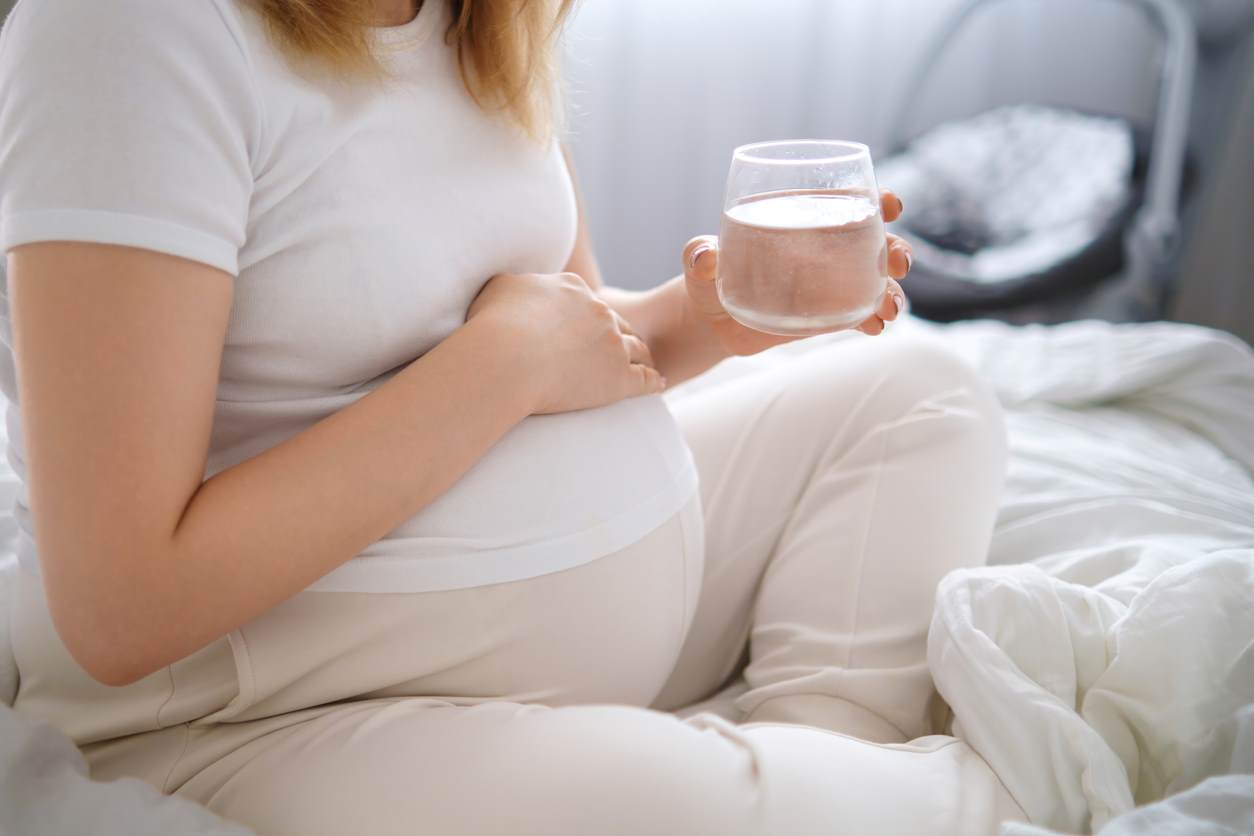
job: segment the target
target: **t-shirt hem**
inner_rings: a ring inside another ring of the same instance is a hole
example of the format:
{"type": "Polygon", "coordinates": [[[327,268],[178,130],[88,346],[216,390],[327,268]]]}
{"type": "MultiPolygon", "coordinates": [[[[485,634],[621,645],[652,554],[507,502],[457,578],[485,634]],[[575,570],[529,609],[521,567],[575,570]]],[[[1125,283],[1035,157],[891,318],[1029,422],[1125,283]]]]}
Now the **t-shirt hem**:
{"type": "MultiPolygon", "coordinates": [[[[691,465],[667,488],[629,511],[595,527],[557,538],[526,545],[440,557],[405,555],[364,555],[352,559],[306,588],[305,592],[381,593],[417,593],[455,590],[523,580],[578,567],[614,553],[638,541],[681,511],[700,486],[695,465],[691,465]]],[[[33,541],[19,530],[18,567],[33,577],[41,577],[33,541]]]]}
{"type": "MultiPolygon", "coordinates": [[[[366,554],[354,558],[306,588],[306,592],[405,593],[447,591],[523,580],[577,567],[617,552],[638,541],[678,513],[698,489],[698,475],[690,457],[688,465],[669,486],[633,508],[593,527],[539,542],[445,556],[366,554]]],[[[404,548],[403,541],[381,541],[382,545],[404,548]]]]}
{"type": "Polygon", "coordinates": [[[55,209],[29,211],[5,215],[0,230],[0,250],[6,251],[24,244],[58,241],[106,244],[139,248],[163,253],[203,263],[234,275],[238,275],[238,247],[226,240],[164,220],[106,210],[55,209]]]}

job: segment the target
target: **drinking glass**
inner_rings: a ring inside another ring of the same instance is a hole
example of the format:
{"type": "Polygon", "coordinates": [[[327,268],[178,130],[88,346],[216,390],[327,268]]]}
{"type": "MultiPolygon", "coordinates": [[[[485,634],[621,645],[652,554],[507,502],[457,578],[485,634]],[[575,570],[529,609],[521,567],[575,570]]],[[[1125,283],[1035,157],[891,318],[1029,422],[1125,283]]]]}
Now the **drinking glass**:
{"type": "Polygon", "coordinates": [[[756,143],[739,147],[733,153],[722,220],[716,289],[724,308],[734,319],[755,330],[787,336],[805,336],[856,326],[871,316],[886,289],[888,253],[876,179],[869,149],[864,144],[844,141],[803,140],[756,143]]]}

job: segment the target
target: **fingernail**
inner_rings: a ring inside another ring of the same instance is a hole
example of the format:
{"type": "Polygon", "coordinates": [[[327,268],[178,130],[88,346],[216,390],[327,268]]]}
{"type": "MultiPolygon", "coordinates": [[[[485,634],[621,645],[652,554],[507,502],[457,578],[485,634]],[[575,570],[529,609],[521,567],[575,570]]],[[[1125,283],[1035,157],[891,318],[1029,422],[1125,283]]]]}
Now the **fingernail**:
{"type": "Polygon", "coordinates": [[[711,249],[708,244],[702,244],[695,249],[689,259],[689,266],[691,269],[695,269],[700,258],[700,257],[711,249]]]}
{"type": "Polygon", "coordinates": [[[901,198],[899,196],[897,197],[899,206],[898,212],[900,213],[904,212],[904,204],[901,198]]]}
{"type": "Polygon", "coordinates": [[[903,296],[899,294],[892,294],[892,298],[898,314],[899,315],[905,311],[905,300],[903,296]]]}
{"type": "Polygon", "coordinates": [[[907,262],[907,271],[910,271],[912,268],[912,256],[911,251],[907,249],[904,254],[907,262]]]}
{"type": "Polygon", "coordinates": [[[660,377],[660,385],[662,389],[666,389],[668,385],[668,380],[664,377],[660,377]]]}

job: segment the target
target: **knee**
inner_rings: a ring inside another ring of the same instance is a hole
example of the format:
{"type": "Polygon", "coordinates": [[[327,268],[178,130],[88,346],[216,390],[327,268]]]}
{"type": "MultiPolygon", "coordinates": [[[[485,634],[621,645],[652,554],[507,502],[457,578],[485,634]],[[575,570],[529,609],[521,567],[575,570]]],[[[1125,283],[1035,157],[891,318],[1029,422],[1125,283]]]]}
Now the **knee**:
{"type": "Polygon", "coordinates": [[[996,396],[987,380],[941,341],[928,337],[887,335],[881,337],[852,339],[831,343],[801,357],[794,369],[799,379],[789,381],[793,388],[814,395],[821,395],[839,403],[841,415],[847,413],[851,399],[864,402],[870,397],[880,409],[894,409],[953,393],[957,399],[967,402],[980,419],[1000,423],[1001,411],[996,396]]]}
{"type": "Polygon", "coordinates": [[[861,431],[868,434],[892,431],[900,443],[913,447],[915,443],[945,446],[965,458],[987,466],[980,469],[1002,478],[1006,456],[1006,436],[1003,412],[992,386],[983,376],[940,341],[928,338],[887,336],[853,342],[846,356],[832,355],[840,370],[828,379],[849,375],[855,378],[853,388],[843,387],[845,402],[833,406],[847,415],[851,405],[847,400],[852,390],[861,431]]]}
{"type": "Polygon", "coordinates": [[[959,389],[978,404],[981,413],[1001,416],[995,394],[987,380],[953,351],[938,340],[916,337],[882,337],[882,343],[872,346],[879,354],[879,363],[889,374],[894,386],[919,399],[929,398],[959,389]]]}

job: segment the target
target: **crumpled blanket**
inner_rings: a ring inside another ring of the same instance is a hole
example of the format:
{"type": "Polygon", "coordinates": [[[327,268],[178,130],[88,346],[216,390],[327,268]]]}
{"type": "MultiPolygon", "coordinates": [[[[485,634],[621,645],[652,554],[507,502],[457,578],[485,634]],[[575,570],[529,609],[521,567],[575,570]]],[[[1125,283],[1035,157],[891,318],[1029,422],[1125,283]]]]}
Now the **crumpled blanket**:
{"type": "Polygon", "coordinates": [[[1208,818],[1213,832],[1250,832],[1254,814],[1254,776],[1227,773],[1254,765],[1237,757],[1238,713],[1254,726],[1254,466],[1254,354],[1237,340],[1204,329],[1168,324],[1133,326],[1081,323],[1055,328],[1014,329],[991,323],[972,323],[942,333],[991,378],[1007,408],[1011,450],[1009,481],[989,557],[994,566],[952,573],[941,585],[929,640],[929,663],[939,690],[956,714],[953,730],[984,757],[1036,825],[1072,832],[1135,828],[1203,797],[1210,800],[1192,811],[1208,818]],[[1128,811],[1191,789],[1204,785],[1159,810],[1128,811]]]}

